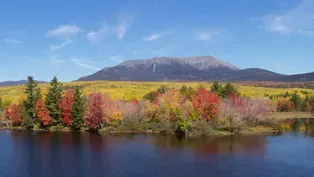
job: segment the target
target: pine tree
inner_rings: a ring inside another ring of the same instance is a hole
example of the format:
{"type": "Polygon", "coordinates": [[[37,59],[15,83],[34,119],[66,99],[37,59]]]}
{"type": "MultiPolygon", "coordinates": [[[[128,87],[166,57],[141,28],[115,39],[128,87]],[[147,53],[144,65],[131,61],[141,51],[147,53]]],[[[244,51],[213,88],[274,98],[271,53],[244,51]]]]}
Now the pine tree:
{"type": "Polygon", "coordinates": [[[226,98],[231,94],[237,94],[238,96],[238,93],[236,89],[232,84],[228,83],[222,88],[221,93],[221,97],[226,98]]]}
{"type": "Polygon", "coordinates": [[[294,107],[296,111],[300,111],[301,109],[301,99],[299,95],[298,95],[296,91],[292,96],[290,100],[294,103],[294,107]]]}
{"type": "Polygon", "coordinates": [[[23,119],[23,126],[27,127],[26,128],[26,129],[30,129],[33,128],[33,122],[34,122],[33,118],[30,114],[30,112],[25,108],[27,107],[23,106],[21,108],[21,112],[23,119]]]}
{"type": "Polygon", "coordinates": [[[28,81],[25,88],[24,92],[26,95],[26,100],[23,101],[22,111],[23,119],[23,125],[27,128],[32,128],[34,120],[36,121],[36,109],[35,109],[37,101],[38,101],[38,91],[37,84],[33,78],[32,76],[28,76],[28,81]]]}
{"type": "Polygon", "coordinates": [[[48,92],[46,96],[45,104],[50,113],[51,118],[52,116],[53,124],[55,125],[61,122],[61,111],[59,107],[59,105],[62,99],[63,88],[62,83],[58,82],[58,79],[55,77],[54,76],[50,83],[50,87],[48,88],[48,92]]]}
{"type": "Polygon", "coordinates": [[[74,102],[72,106],[71,116],[72,118],[72,129],[77,130],[79,130],[81,127],[83,123],[84,109],[84,101],[82,96],[81,91],[79,87],[76,87],[74,93],[73,98],[74,102]]]}
{"type": "Polygon", "coordinates": [[[212,85],[211,88],[211,92],[215,92],[218,96],[220,96],[222,89],[221,83],[220,85],[216,80],[212,85]]]}

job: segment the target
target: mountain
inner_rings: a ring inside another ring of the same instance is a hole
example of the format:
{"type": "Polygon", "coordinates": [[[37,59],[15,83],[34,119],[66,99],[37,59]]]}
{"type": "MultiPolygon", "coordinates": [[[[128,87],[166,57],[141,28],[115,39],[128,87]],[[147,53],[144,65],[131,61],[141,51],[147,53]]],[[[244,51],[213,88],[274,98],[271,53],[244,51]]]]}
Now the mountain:
{"type": "MultiPolygon", "coordinates": [[[[27,80],[21,80],[19,81],[8,81],[0,82],[0,87],[5,86],[10,86],[23,85],[27,83],[27,80]]],[[[41,81],[35,81],[38,83],[45,83],[47,82],[41,81]]]]}
{"type": "Polygon", "coordinates": [[[314,72],[310,73],[291,75],[286,75],[277,73],[263,69],[257,68],[240,69],[237,67],[229,63],[210,56],[201,56],[199,57],[157,57],[150,59],[144,59],[128,60],[112,67],[107,67],[91,75],[79,78],[78,81],[108,80],[111,81],[162,81],[166,80],[175,81],[211,81],[215,80],[219,81],[238,82],[248,81],[252,82],[257,81],[280,81],[287,82],[310,81],[314,81],[314,72]]]}
{"type": "Polygon", "coordinates": [[[216,58],[209,56],[202,57],[186,57],[182,58],[172,57],[157,57],[152,59],[148,59],[128,60],[123,62],[116,66],[112,67],[108,67],[101,70],[91,75],[77,79],[81,81],[92,80],[122,80],[145,81],[162,81],[166,79],[169,80],[177,80],[181,81],[190,80],[203,80],[214,79],[226,73],[235,71],[239,71],[240,69],[230,63],[224,62],[216,58]]]}

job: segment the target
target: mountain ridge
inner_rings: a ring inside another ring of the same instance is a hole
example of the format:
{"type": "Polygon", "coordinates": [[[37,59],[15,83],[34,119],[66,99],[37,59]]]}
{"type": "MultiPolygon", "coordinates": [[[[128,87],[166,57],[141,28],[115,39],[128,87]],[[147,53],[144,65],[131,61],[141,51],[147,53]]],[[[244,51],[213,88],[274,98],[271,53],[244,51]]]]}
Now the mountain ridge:
{"type": "Polygon", "coordinates": [[[223,61],[211,56],[196,56],[194,57],[155,57],[151,59],[144,59],[126,60],[115,66],[111,67],[107,67],[93,74],[79,78],[77,81],[109,80],[110,81],[162,81],[166,80],[175,81],[212,81],[216,80],[218,81],[239,82],[248,81],[252,82],[261,81],[280,81],[287,82],[310,81],[314,81],[314,72],[308,73],[289,75],[282,74],[259,68],[251,68],[241,69],[229,62],[223,61]]]}
{"type": "Polygon", "coordinates": [[[126,60],[115,66],[111,67],[107,67],[93,74],[79,78],[77,81],[109,80],[110,81],[162,81],[166,80],[175,81],[212,81],[216,80],[218,81],[239,82],[248,81],[252,82],[261,81],[282,81],[287,82],[310,81],[314,81],[314,72],[308,73],[289,75],[282,74],[259,68],[251,68],[241,69],[230,63],[211,56],[197,56],[193,57],[155,57],[151,59],[144,59],[126,60]]]}
{"type": "Polygon", "coordinates": [[[91,75],[82,77],[77,80],[122,80],[145,81],[159,81],[167,79],[174,80],[207,80],[208,77],[205,75],[209,75],[213,79],[216,75],[220,75],[228,72],[241,70],[239,68],[227,62],[218,59],[211,56],[199,56],[197,57],[155,57],[151,59],[142,59],[128,60],[124,61],[117,65],[112,67],[107,67],[91,75]]]}

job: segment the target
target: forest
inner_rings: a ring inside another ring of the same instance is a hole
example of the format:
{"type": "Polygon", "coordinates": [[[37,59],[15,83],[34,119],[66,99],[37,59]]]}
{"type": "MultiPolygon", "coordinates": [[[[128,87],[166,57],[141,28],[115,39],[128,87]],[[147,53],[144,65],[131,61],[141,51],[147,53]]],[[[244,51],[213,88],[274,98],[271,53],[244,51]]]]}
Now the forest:
{"type": "MultiPolygon", "coordinates": [[[[62,84],[55,76],[48,85],[41,86],[29,75],[27,84],[22,87],[22,94],[15,94],[17,98],[13,99],[11,94],[8,100],[7,94],[3,96],[0,89],[0,108],[1,124],[7,128],[19,129],[76,131],[83,130],[105,132],[147,132],[156,133],[183,134],[191,136],[221,134],[259,132],[281,132],[280,121],[268,117],[274,112],[314,112],[314,106],[313,91],[305,89],[267,91],[259,91],[260,87],[251,87],[251,93],[246,88],[229,83],[197,83],[174,85],[176,84],[159,84],[153,89],[149,89],[140,96],[134,92],[137,88],[135,83],[127,83],[111,84],[109,93],[98,91],[94,88],[86,91],[86,87],[92,87],[91,83],[62,84]],[[129,84],[129,88],[134,87],[127,99],[118,98],[111,93],[119,93],[119,85],[129,84]]],[[[102,84],[97,82],[98,86],[102,84]]]]}

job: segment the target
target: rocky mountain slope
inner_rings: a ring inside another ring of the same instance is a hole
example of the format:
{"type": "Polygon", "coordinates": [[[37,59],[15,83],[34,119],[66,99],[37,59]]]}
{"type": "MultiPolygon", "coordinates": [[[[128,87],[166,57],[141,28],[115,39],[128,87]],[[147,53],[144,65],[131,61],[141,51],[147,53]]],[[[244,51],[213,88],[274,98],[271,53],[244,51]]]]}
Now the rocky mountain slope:
{"type": "Polygon", "coordinates": [[[78,81],[108,80],[113,81],[163,81],[167,80],[172,81],[211,81],[215,80],[220,81],[238,82],[247,81],[283,81],[287,82],[308,81],[314,81],[314,73],[309,73],[293,75],[285,75],[258,68],[241,69],[229,63],[210,56],[202,56],[198,57],[156,57],[152,59],[145,59],[127,60],[114,67],[107,67],[91,75],[79,78],[78,81]]]}

